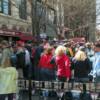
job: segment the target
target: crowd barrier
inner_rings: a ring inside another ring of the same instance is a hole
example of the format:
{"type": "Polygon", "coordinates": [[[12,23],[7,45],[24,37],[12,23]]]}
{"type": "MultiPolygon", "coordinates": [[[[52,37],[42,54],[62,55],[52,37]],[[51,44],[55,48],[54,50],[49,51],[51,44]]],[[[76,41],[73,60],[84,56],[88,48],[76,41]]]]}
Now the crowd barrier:
{"type": "Polygon", "coordinates": [[[28,80],[20,79],[19,78],[18,83],[19,90],[26,90],[24,89],[28,90],[29,95],[28,93],[29,99],[27,100],[32,100],[31,96],[32,98],[32,92],[33,88],[35,90],[42,90],[40,91],[47,90],[53,90],[58,92],[59,91],[63,91],[63,92],[67,91],[72,90],[84,91],[85,90],[92,93],[99,93],[100,91],[100,83],[80,83],[76,82],[78,83],[74,82],[70,82],[69,83],[67,82],[50,81],[42,81],[28,80]]]}

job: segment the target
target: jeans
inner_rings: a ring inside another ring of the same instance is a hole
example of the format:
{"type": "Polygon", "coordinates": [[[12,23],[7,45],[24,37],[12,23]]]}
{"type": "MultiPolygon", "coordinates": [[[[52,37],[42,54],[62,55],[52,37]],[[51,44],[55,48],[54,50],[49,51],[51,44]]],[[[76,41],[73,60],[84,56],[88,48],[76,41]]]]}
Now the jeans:
{"type": "Polygon", "coordinates": [[[42,81],[51,81],[55,80],[55,71],[50,69],[44,68],[40,68],[40,76],[42,81]]]}
{"type": "Polygon", "coordinates": [[[11,93],[13,94],[0,94],[0,100],[5,100],[7,96],[8,99],[6,100],[13,100],[13,95],[15,94],[11,93]]]}

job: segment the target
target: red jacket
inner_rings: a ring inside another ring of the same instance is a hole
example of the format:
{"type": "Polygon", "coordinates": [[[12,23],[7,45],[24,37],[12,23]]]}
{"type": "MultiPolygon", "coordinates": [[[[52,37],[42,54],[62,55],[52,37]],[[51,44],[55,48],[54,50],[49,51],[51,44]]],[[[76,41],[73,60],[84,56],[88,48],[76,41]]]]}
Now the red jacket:
{"type": "Polygon", "coordinates": [[[70,61],[69,57],[65,55],[61,55],[63,56],[57,56],[56,59],[56,64],[58,68],[57,71],[57,75],[61,77],[71,78],[71,74],[70,65],[71,64],[70,61]]]}
{"type": "Polygon", "coordinates": [[[55,65],[51,64],[50,63],[52,56],[52,54],[43,54],[43,56],[42,54],[40,58],[39,65],[38,66],[42,68],[53,69],[55,67],[53,66],[55,65]]]}

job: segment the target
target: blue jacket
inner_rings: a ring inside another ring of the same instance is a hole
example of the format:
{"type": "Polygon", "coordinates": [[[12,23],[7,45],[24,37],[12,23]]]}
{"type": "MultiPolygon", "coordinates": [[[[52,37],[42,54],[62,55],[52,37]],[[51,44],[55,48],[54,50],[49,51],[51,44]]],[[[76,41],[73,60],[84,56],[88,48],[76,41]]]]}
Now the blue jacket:
{"type": "Polygon", "coordinates": [[[93,67],[91,72],[90,75],[92,75],[94,78],[99,75],[100,77],[100,52],[96,52],[98,53],[95,53],[94,57],[92,59],[92,67],[93,67]]]}

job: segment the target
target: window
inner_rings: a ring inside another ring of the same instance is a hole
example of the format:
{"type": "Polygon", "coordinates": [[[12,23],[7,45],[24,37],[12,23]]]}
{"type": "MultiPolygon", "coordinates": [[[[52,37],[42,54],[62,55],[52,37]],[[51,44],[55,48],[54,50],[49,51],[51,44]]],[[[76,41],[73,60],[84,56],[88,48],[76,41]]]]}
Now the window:
{"type": "Polygon", "coordinates": [[[11,11],[10,0],[0,0],[0,12],[6,14],[6,15],[10,15],[11,13],[11,11]]]}
{"type": "Polygon", "coordinates": [[[19,9],[19,16],[21,19],[25,19],[26,21],[27,17],[27,4],[26,0],[20,0],[19,9]]]}

